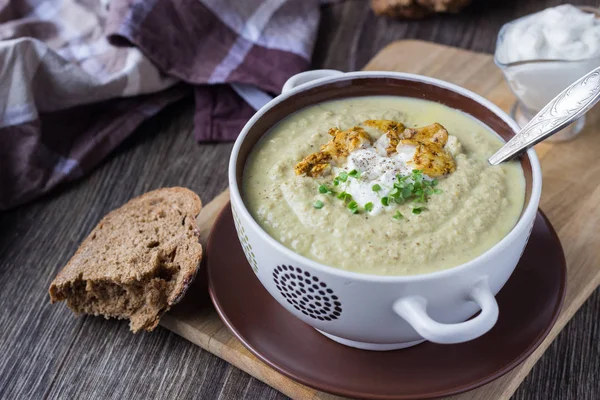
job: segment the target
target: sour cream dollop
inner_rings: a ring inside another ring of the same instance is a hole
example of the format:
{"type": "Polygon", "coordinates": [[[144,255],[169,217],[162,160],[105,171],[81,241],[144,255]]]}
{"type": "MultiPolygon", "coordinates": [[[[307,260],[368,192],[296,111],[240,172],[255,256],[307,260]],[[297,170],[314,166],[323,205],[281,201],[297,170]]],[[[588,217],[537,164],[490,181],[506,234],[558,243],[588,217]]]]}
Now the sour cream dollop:
{"type": "Polygon", "coordinates": [[[416,148],[411,145],[400,144],[397,148],[397,152],[388,157],[386,150],[389,143],[388,139],[384,134],[372,146],[366,145],[350,153],[344,166],[333,170],[335,175],[339,175],[342,171],[349,172],[356,169],[361,175],[357,178],[349,178],[344,182],[340,182],[339,189],[349,193],[356,202],[362,207],[368,203],[373,203],[371,214],[376,215],[383,211],[384,207],[381,202],[381,198],[388,195],[393,189],[398,175],[409,176],[414,168],[411,164],[416,148]],[[382,188],[377,192],[373,190],[373,185],[378,185],[382,188]]]}

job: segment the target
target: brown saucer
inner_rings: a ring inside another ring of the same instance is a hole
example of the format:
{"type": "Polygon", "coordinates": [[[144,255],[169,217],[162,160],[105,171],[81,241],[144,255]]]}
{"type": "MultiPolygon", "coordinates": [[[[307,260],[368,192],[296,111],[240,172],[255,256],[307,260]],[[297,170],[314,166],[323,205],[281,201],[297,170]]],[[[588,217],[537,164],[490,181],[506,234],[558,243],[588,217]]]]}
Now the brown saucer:
{"type": "Polygon", "coordinates": [[[344,346],[327,338],[289,313],[272,298],[259,282],[246,260],[236,235],[230,206],[226,205],[214,224],[207,248],[207,263],[211,298],[220,316],[235,335],[254,355],[281,373],[299,382],[319,390],[345,396],[375,399],[423,399],[455,394],[473,389],[500,377],[518,365],[542,342],[556,320],[564,298],[566,283],[566,264],[562,248],[555,231],[542,213],[538,213],[529,243],[516,270],[497,297],[501,314],[495,327],[481,338],[462,344],[440,345],[427,342],[408,349],[382,352],[360,350],[344,346]]]}

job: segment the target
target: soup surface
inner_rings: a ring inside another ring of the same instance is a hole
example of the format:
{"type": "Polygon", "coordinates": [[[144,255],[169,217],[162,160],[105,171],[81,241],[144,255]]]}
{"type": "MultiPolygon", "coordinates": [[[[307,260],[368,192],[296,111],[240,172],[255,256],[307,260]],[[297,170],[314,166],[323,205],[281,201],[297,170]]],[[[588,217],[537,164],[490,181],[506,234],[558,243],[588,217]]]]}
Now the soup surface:
{"type": "Polygon", "coordinates": [[[305,108],[282,120],[258,142],[247,161],[243,176],[243,199],[251,214],[267,233],[293,251],[325,265],[356,272],[381,275],[410,275],[434,272],[462,264],[480,255],[502,239],[517,222],[524,204],[525,180],[520,163],[512,162],[492,167],[486,160],[503,145],[501,139],[487,127],[466,114],[437,103],[410,98],[386,96],[371,96],[332,101],[305,108]]]}

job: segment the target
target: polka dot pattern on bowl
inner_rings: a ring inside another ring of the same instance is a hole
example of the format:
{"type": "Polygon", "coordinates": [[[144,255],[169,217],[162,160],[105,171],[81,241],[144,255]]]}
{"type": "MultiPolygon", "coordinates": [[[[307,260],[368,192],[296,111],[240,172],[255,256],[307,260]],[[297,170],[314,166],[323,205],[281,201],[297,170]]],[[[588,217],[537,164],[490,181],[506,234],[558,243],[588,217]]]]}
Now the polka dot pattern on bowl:
{"type": "Polygon", "coordinates": [[[324,282],[317,277],[299,268],[287,265],[278,265],[273,272],[273,279],[277,288],[289,304],[305,315],[321,321],[332,321],[337,319],[341,316],[342,310],[342,305],[338,297],[330,287],[324,282]]]}

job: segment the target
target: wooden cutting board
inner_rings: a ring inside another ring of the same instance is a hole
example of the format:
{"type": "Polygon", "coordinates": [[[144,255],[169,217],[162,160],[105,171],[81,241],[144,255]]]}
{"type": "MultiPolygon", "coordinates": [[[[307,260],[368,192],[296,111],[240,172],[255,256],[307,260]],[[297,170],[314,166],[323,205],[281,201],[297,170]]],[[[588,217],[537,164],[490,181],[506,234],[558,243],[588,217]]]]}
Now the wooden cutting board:
{"type": "MultiPolygon", "coordinates": [[[[450,398],[455,399],[509,399],[539,358],[573,315],[600,283],[600,235],[595,234],[600,223],[600,211],[597,206],[600,195],[600,164],[597,160],[597,151],[600,147],[600,132],[594,132],[600,121],[600,112],[594,112],[589,117],[586,131],[571,142],[556,144],[539,144],[536,149],[542,161],[543,179],[543,191],[541,206],[557,231],[565,250],[568,266],[568,281],[566,298],[560,317],[551,332],[539,348],[524,362],[508,374],[478,389],[450,398]]],[[[467,88],[487,98],[508,112],[515,100],[505,82],[502,73],[494,64],[492,56],[425,42],[411,40],[395,42],[386,47],[370,61],[364,70],[386,70],[416,73],[449,81],[467,88]]],[[[294,382],[262,363],[241,344],[221,321],[208,300],[205,278],[199,278],[184,300],[162,319],[161,325],[214,354],[295,399],[340,399],[340,397],[321,392],[294,382]]],[[[204,208],[198,218],[201,229],[201,240],[205,246],[212,223],[230,196],[226,190],[204,208]]]]}

